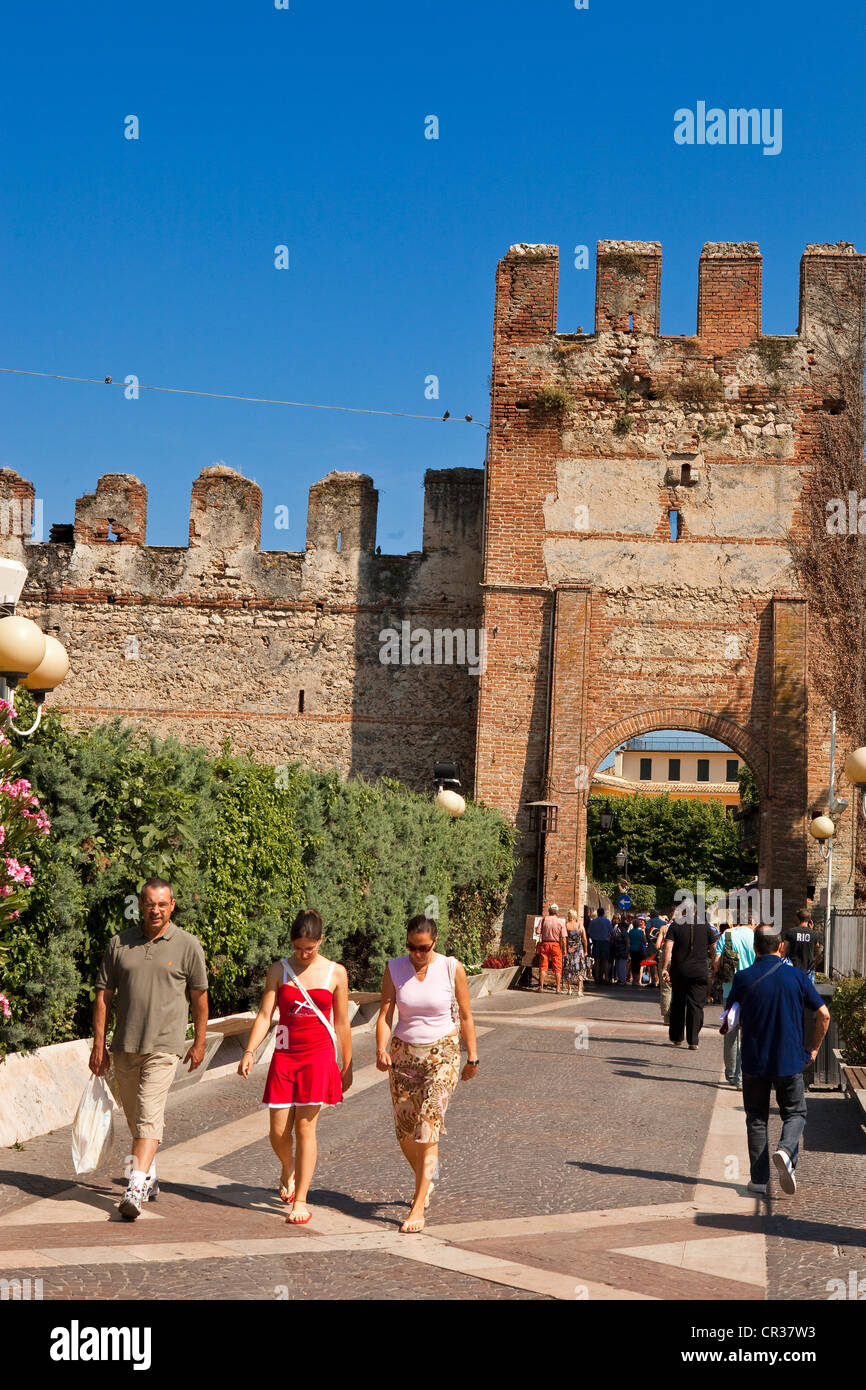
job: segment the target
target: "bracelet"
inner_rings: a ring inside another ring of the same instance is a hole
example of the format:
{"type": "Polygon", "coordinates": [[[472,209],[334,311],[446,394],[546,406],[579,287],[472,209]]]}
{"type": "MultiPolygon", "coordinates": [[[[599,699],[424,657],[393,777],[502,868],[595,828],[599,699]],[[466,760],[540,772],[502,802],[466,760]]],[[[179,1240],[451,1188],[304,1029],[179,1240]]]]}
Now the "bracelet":
{"type": "Polygon", "coordinates": [[[253,1051],[248,1049],[244,1051],[243,1055],[254,1055],[253,1051]]]}

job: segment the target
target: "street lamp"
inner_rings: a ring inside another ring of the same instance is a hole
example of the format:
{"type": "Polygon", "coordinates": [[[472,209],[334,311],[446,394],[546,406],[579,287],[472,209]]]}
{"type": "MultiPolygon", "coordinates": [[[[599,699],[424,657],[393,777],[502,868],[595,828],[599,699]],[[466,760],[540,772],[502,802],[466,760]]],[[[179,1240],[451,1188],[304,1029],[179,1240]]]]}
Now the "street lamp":
{"type": "Polygon", "coordinates": [[[24,736],[30,736],[39,725],[46,693],[61,683],[69,669],[68,655],[63,645],[50,635],[43,634],[35,623],[14,613],[27,577],[27,567],[16,561],[0,557],[0,613],[4,614],[0,619],[0,698],[7,699],[14,709],[14,692],[20,682],[30,690],[37,705],[37,717],[30,729],[19,729],[11,717],[7,727],[24,736]]]}
{"type": "Polygon", "coordinates": [[[616,859],[617,868],[622,872],[623,877],[628,878],[628,855],[627,844],[624,843],[622,847],[617,854],[616,859]]]}
{"type": "Polygon", "coordinates": [[[819,842],[819,846],[822,858],[827,860],[832,850],[832,838],[835,833],[835,826],[831,818],[823,814],[815,814],[812,819],[809,828],[810,835],[819,842]]]}
{"type": "Polygon", "coordinates": [[[606,802],[599,815],[599,820],[600,828],[606,832],[612,828],[614,820],[614,814],[609,801],[606,802]]]}
{"type": "Polygon", "coordinates": [[[859,747],[851,752],[846,759],[844,770],[847,778],[858,789],[858,795],[862,794],[862,807],[864,816],[866,816],[866,747],[859,747]]]}
{"type": "Polygon", "coordinates": [[[433,803],[456,819],[463,815],[466,809],[466,801],[456,789],[460,787],[459,766],[456,762],[452,763],[441,762],[434,765],[433,774],[437,791],[433,803]]]}

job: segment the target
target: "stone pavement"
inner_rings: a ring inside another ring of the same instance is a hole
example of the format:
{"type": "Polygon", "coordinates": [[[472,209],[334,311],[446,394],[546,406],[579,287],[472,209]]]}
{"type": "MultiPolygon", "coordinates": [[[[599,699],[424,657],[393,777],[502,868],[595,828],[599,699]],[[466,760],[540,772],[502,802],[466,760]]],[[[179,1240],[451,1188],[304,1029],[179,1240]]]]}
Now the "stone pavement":
{"type": "Polygon", "coordinates": [[[161,1195],[133,1225],[114,1214],[129,1139],[121,1118],[106,1172],[73,1180],[68,1129],[0,1152],[0,1279],[40,1279],[42,1299],[148,1299],[745,1300],[828,1299],[832,1281],[866,1277],[866,1139],[853,1105],[838,1093],[812,1093],[798,1194],[787,1199],[774,1188],[767,1201],[746,1195],[748,1175],[741,1096],[722,1082],[722,1047],[711,1008],[698,1052],[669,1047],[654,992],[612,988],[577,999],[515,991],[475,1003],[483,1065],[476,1081],[458,1086],[441,1149],[441,1174],[423,1235],[400,1235],[410,1192],[410,1173],[394,1139],[386,1078],[375,1070],[372,1034],[356,1038],[356,1082],[344,1105],[321,1118],[319,1163],[310,1198],[314,1219],[306,1228],[288,1228],[275,1189],[277,1174],[260,1100],[265,1071],[193,1086],[170,1098],[160,1169],[161,1195]]]}

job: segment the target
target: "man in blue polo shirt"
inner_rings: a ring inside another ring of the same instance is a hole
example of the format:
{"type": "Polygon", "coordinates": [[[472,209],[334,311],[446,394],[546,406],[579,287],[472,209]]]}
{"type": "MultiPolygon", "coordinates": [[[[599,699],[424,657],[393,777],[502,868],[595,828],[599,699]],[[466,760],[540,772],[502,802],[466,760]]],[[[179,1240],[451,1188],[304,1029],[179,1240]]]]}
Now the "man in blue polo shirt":
{"type": "Polygon", "coordinates": [[[774,1091],[783,1124],[779,1145],[773,1155],[781,1189],[790,1195],[796,1191],[795,1173],[799,1144],[807,1120],[803,1069],[815,1058],[829,1026],[830,1014],[805,972],[792,968],[785,958],[787,948],[776,929],[760,928],[754,933],[755,964],[735,974],[727,1001],[729,1010],[721,1030],[724,1034],[731,1023],[730,1010],[737,1004],[742,1037],[742,1081],[750,1164],[749,1190],[764,1195],[767,1191],[770,1173],[768,1127],[771,1087],[774,1091]],[[809,1053],[803,1045],[803,1020],[805,1008],[816,1013],[813,1047],[809,1053]]]}

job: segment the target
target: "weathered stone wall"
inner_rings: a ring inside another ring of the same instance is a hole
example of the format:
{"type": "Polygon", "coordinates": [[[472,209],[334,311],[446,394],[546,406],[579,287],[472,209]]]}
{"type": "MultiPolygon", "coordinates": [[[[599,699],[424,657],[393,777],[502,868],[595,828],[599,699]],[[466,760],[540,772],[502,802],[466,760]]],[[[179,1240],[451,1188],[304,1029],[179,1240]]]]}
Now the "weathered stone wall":
{"type": "MultiPolygon", "coordinates": [[[[4,529],[2,552],[28,565],[28,581],[18,609],[58,637],[70,650],[71,674],[49,701],[85,726],[118,714],[152,730],[217,750],[225,739],[277,764],[297,758],[317,768],[335,767],[346,773],[395,776],[419,788],[430,788],[435,760],[456,758],[472,786],[478,677],[466,664],[415,664],[406,646],[407,665],[380,662],[382,629],[480,629],[482,469],[428,471],[425,481],[424,551],[399,557],[376,553],[376,489],[366,475],[334,472],[311,488],[306,551],[301,553],[260,551],[261,492],[257,485],[223,464],[204,469],[192,487],[188,548],[145,545],[147,490],[132,474],[108,474],[76,506],[73,543],[27,543],[10,523],[4,529]]],[[[0,502],[17,500],[23,513],[34,487],[10,470],[0,470],[0,502]]]]}
{"type": "MultiPolygon", "coordinates": [[[[810,806],[826,802],[829,713],[809,686],[807,615],[788,544],[802,531],[802,501],[822,410],[833,409],[833,372],[855,348],[863,310],[863,258],[848,245],[808,247],[801,263],[800,332],[789,336],[761,336],[761,258],[756,244],[708,243],[699,265],[698,330],[694,337],[661,337],[658,312],[662,251],[657,243],[601,242],[598,247],[596,334],[562,335],[556,332],[558,257],[556,247],[516,245],[499,265],[494,330],[491,431],[487,477],[484,581],[488,660],[480,700],[476,793],[527,828],[526,801],[543,798],[559,804],[559,832],[548,837],[543,887],[562,904],[582,901],[587,781],[602,759],[624,738],[661,726],[693,729],[724,738],[753,768],[764,793],[760,875],[765,886],[782,889],[788,919],[818,875],[815,851],[806,833],[810,806]]],[[[524,913],[535,909],[535,835],[523,834],[523,871],[508,927],[517,938],[524,913]]]]}

